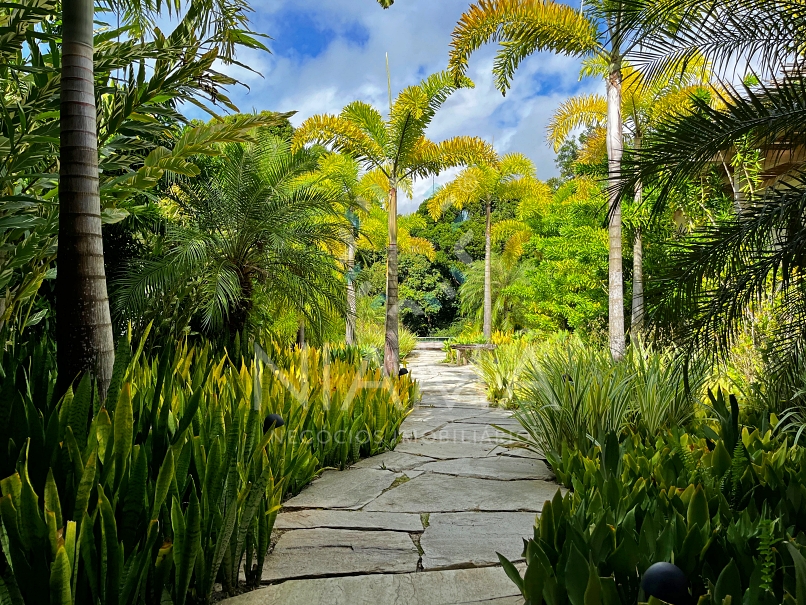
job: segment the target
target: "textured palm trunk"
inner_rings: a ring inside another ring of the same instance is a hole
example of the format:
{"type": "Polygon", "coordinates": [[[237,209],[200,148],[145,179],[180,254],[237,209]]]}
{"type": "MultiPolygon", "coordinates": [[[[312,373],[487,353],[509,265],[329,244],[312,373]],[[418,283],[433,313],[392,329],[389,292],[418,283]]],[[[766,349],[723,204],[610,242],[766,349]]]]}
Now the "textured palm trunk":
{"type": "Polygon", "coordinates": [[[114,346],[105,274],[100,207],[95,95],[94,90],[93,41],[94,0],[63,0],[60,159],[58,267],[57,282],[57,352],[60,387],[64,389],[80,374],[90,372],[97,378],[101,397],[105,396],[111,377],[114,360],[114,346]]]}
{"type": "Polygon", "coordinates": [[[639,226],[636,230],[633,246],[633,282],[632,305],[631,330],[633,336],[639,336],[643,330],[644,326],[644,291],[643,258],[642,229],[639,226]]]}
{"type": "Polygon", "coordinates": [[[346,265],[347,275],[347,298],[346,341],[347,345],[352,345],[356,344],[356,319],[357,311],[355,283],[353,279],[353,273],[355,265],[355,241],[352,233],[350,233],[347,248],[347,261],[346,265]]]}
{"type": "Polygon", "coordinates": [[[399,355],[399,342],[398,261],[397,236],[397,188],[396,183],[390,182],[388,209],[388,247],[387,270],[386,305],[384,368],[385,376],[398,376],[400,362],[399,355]]]}
{"type": "Polygon", "coordinates": [[[623,141],[621,107],[622,93],[622,78],[620,61],[614,59],[607,82],[607,100],[608,110],[607,133],[607,145],[609,169],[609,177],[608,190],[610,210],[609,227],[609,343],[612,356],[616,360],[622,359],[625,353],[624,304],[622,238],[622,222],[621,205],[618,198],[617,179],[620,172],[623,152],[623,141]]]}
{"type": "Polygon", "coordinates": [[[304,349],[306,345],[305,324],[304,320],[300,320],[297,333],[297,346],[300,350],[304,349]]]}
{"type": "MultiPolygon", "coordinates": [[[[642,228],[639,224],[635,230],[635,235],[633,245],[633,282],[631,328],[631,334],[634,336],[640,336],[644,326],[644,287],[643,264],[643,237],[642,228]]],[[[642,204],[643,192],[642,182],[638,181],[635,187],[635,204],[637,208],[642,204]]],[[[635,142],[635,148],[638,150],[641,146],[641,137],[640,133],[636,133],[635,142]]]]}
{"type": "Polygon", "coordinates": [[[492,310],[491,257],[492,253],[491,246],[491,203],[489,200],[486,204],[485,252],[484,287],[483,327],[483,335],[485,340],[489,343],[492,333],[492,310]]]}

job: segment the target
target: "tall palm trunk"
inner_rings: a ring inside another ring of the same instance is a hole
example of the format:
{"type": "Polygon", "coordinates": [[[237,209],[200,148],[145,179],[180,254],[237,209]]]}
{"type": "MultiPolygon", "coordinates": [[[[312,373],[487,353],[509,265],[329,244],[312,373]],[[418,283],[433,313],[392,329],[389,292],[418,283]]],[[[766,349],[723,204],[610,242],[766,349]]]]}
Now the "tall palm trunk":
{"type": "Polygon", "coordinates": [[[395,181],[390,181],[388,209],[388,247],[387,270],[386,305],[385,345],[384,362],[384,373],[389,376],[397,376],[399,371],[399,342],[398,261],[397,236],[397,185],[395,181]]]}
{"type": "Polygon", "coordinates": [[[489,342],[492,334],[492,320],[491,265],[491,203],[488,199],[486,206],[485,250],[484,289],[483,326],[483,334],[485,341],[489,342]]]}
{"type": "Polygon", "coordinates": [[[643,330],[644,322],[644,290],[642,228],[637,226],[633,246],[633,286],[632,305],[631,332],[633,336],[639,336],[643,330]]]}
{"type": "MultiPolygon", "coordinates": [[[[634,336],[639,336],[643,329],[644,321],[644,292],[642,227],[639,224],[635,229],[635,235],[633,245],[633,286],[632,303],[631,334],[634,336]]],[[[635,187],[635,206],[639,208],[642,203],[643,189],[642,184],[639,180],[635,187]]],[[[640,133],[636,133],[634,145],[636,150],[640,150],[641,142],[641,137],[640,133]]]]}
{"type": "Polygon", "coordinates": [[[81,373],[92,372],[98,380],[100,394],[103,399],[110,381],[114,362],[114,345],[105,274],[100,207],[95,95],[94,90],[93,39],[94,0],[63,0],[60,160],[58,268],[57,283],[57,350],[60,387],[64,389],[81,373]]]}
{"type": "Polygon", "coordinates": [[[353,273],[355,265],[355,240],[352,232],[350,232],[347,247],[347,261],[346,265],[347,275],[347,303],[346,334],[346,345],[352,345],[356,344],[356,317],[357,311],[355,283],[353,277],[353,273]]]}
{"type": "Polygon", "coordinates": [[[613,57],[607,84],[607,103],[608,109],[607,132],[607,147],[610,179],[608,184],[609,206],[609,343],[612,356],[616,360],[622,359],[625,353],[623,269],[622,264],[622,214],[615,179],[620,174],[623,149],[623,141],[621,107],[622,95],[622,84],[621,61],[613,57]]]}

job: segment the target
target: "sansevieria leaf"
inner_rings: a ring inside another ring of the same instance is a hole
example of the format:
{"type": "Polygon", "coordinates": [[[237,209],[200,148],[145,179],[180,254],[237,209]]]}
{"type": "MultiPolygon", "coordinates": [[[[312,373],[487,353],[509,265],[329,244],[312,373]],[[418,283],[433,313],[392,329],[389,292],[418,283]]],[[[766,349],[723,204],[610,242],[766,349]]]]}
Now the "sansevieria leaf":
{"type": "Polygon", "coordinates": [[[50,581],[50,605],[72,605],[73,603],[71,588],[71,569],[70,562],[64,547],[60,547],[51,566],[50,581]]]}

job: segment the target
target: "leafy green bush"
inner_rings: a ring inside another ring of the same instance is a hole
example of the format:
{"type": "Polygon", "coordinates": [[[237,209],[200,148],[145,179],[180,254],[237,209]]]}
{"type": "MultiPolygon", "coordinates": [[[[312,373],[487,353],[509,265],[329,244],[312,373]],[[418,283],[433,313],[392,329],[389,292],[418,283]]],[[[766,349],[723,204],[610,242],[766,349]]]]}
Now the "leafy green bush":
{"type": "Polygon", "coordinates": [[[481,351],[473,361],[474,369],[486,386],[488,398],[492,403],[507,406],[514,403],[517,390],[524,372],[532,360],[534,353],[534,347],[522,340],[499,346],[494,351],[481,351]]]}
{"type": "Polygon", "coordinates": [[[785,437],[738,426],[738,405],[729,406],[721,395],[711,401],[721,421],[718,433],[708,422],[702,424],[698,435],[676,429],[650,440],[631,432],[620,442],[613,431],[599,441],[603,444],[584,451],[565,446],[560,454],[548,454],[559,480],[574,491],[558,495],[544,505],[533,536],[524,546],[527,568],[523,578],[514,566],[501,557],[508,574],[520,588],[528,604],[633,604],[646,599],[640,588],[641,577],[651,564],[662,561],[675,563],[686,574],[693,600],[701,605],[799,603],[806,599],[806,534],[806,450],[790,446],[785,437]]]}
{"type": "Polygon", "coordinates": [[[396,445],[399,427],[416,396],[416,385],[407,377],[392,381],[366,362],[356,363],[361,354],[345,350],[335,355],[312,349],[297,351],[274,350],[247,364],[212,358],[208,350],[172,349],[149,361],[123,341],[118,351],[115,372],[106,402],[101,402],[87,377],[56,402],[52,397],[54,380],[53,361],[42,345],[22,364],[7,363],[0,399],[0,442],[7,456],[0,457],[0,520],[0,602],[13,605],[90,603],[112,604],[209,602],[216,581],[232,594],[242,568],[249,585],[258,585],[276,513],[284,496],[302,489],[322,466],[345,466],[363,455],[374,454],[396,445]],[[279,429],[264,421],[269,414],[279,414],[286,423],[279,429]]]}
{"type": "Polygon", "coordinates": [[[607,349],[585,344],[576,337],[552,339],[538,348],[515,386],[517,408],[514,415],[527,432],[527,436],[510,433],[518,445],[540,453],[559,452],[565,442],[585,452],[601,431],[618,433],[631,427],[647,436],[653,436],[664,430],[683,425],[694,417],[696,399],[709,376],[708,368],[698,361],[689,365],[687,391],[683,368],[672,350],[660,351],[634,342],[623,360],[615,363],[607,349]]]}

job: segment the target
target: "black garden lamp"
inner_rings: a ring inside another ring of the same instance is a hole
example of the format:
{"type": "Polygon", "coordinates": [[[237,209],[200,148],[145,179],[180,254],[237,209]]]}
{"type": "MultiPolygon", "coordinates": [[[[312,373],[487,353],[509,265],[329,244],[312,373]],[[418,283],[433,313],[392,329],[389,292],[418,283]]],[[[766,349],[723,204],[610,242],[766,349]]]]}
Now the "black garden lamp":
{"type": "Polygon", "coordinates": [[[688,588],[688,581],[682,570],[673,564],[665,562],[661,562],[651,565],[646,571],[642,579],[641,586],[647,598],[651,596],[673,605],[689,605],[691,599],[688,588]]]}

